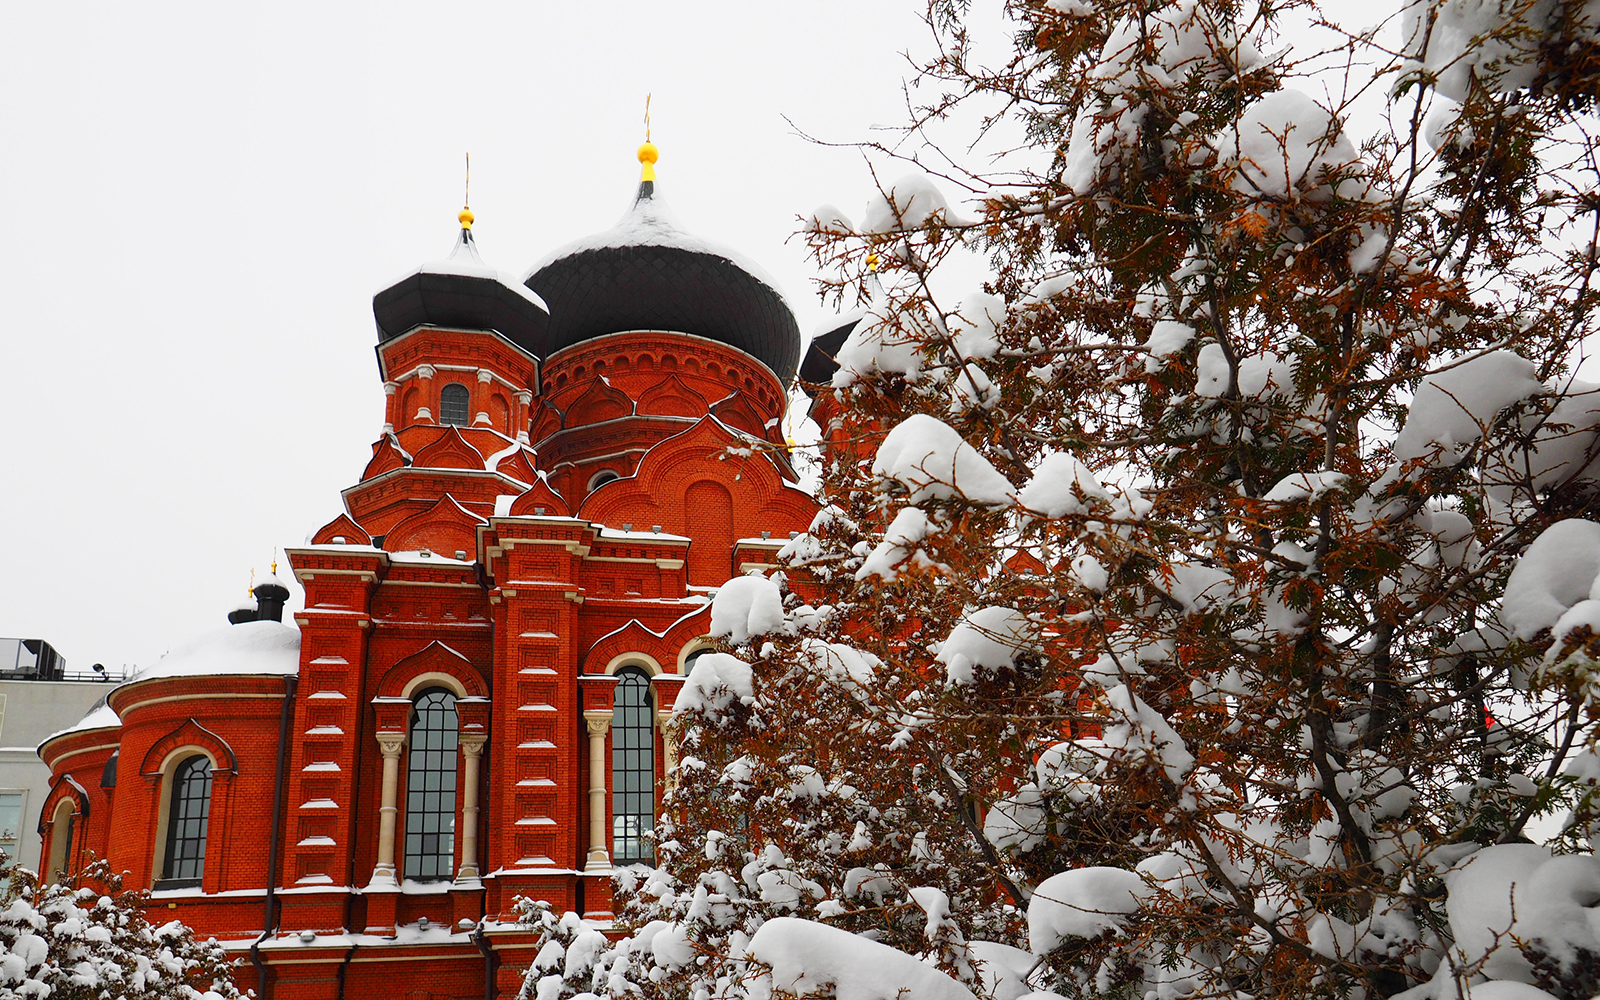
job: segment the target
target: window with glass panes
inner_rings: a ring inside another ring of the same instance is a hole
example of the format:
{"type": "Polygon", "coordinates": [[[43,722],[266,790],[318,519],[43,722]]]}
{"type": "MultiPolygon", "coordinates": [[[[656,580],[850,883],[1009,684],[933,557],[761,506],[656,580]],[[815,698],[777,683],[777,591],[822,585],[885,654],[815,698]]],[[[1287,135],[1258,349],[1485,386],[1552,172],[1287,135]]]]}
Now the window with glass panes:
{"type": "Polygon", "coordinates": [[[439,881],[452,877],[453,867],[457,771],[458,725],[455,694],[435,687],[424,692],[415,699],[415,717],[411,731],[407,796],[404,878],[420,881],[439,881]]]}
{"type": "Polygon", "coordinates": [[[180,762],[173,772],[168,816],[167,837],[163,884],[169,887],[176,885],[198,885],[203,875],[212,784],[211,760],[203,755],[195,755],[180,762]]]}
{"type": "Polygon", "coordinates": [[[654,857],[648,834],[653,829],[655,789],[653,701],[648,676],[639,669],[625,668],[617,673],[612,724],[613,860],[614,864],[653,863],[654,857]]]}
{"type": "Polygon", "coordinates": [[[440,423],[464,426],[469,423],[469,393],[466,387],[458,383],[450,383],[443,387],[441,394],[440,423]]]}
{"type": "Polygon", "coordinates": [[[0,791],[0,847],[9,859],[16,860],[19,855],[25,792],[20,790],[0,791]]]}

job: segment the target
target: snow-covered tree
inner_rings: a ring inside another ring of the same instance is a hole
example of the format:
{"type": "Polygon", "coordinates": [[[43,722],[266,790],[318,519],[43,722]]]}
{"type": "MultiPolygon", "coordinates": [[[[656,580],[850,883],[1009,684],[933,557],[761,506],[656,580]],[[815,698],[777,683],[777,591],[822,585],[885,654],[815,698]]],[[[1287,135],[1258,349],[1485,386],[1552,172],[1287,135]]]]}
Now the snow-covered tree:
{"type": "Polygon", "coordinates": [[[1585,338],[1595,332],[1600,189],[1592,103],[1600,81],[1600,10],[1555,0],[1412,0],[1379,27],[1344,32],[1312,2],[1010,0],[1011,57],[983,67],[962,0],[933,0],[927,20],[939,47],[909,93],[933,95],[898,142],[868,154],[917,161],[903,179],[879,183],[859,224],[827,205],[807,225],[828,289],[863,305],[815,411],[824,425],[824,515],[784,550],[785,574],[733,580],[716,595],[712,626],[728,646],[698,659],[677,708],[680,761],[660,826],[660,868],[624,885],[632,936],[542,990],[656,996],[1018,997],[1037,990],[1075,997],[1588,998],[1600,990],[1600,483],[1600,387],[1578,378],[1585,338]],[[989,263],[981,289],[950,280],[974,250],[989,263]],[[1553,831],[1549,847],[1529,842],[1535,820],[1553,831]]]}
{"type": "Polygon", "coordinates": [[[235,1000],[243,996],[233,983],[232,964],[217,941],[195,942],[189,929],[176,921],[153,927],[143,914],[144,893],[123,890],[121,880],[102,860],[49,885],[42,884],[34,873],[9,862],[0,867],[0,996],[38,1000],[235,1000]]]}

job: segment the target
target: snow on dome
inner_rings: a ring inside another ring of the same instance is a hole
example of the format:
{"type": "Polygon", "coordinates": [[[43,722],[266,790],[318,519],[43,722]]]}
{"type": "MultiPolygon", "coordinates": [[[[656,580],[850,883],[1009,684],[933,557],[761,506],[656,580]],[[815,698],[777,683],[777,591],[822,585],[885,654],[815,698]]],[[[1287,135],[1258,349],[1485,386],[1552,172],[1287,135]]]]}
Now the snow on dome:
{"type": "Polygon", "coordinates": [[[55,733],[41,741],[41,745],[59,737],[78,732],[85,732],[98,729],[116,728],[121,725],[120,717],[107,703],[103,697],[75,724],[55,733]]]}
{"type": "Polygon", "coordinates": [[[794,311],[777,282],[761,266],[735,251],[687,233],[655,193],[654,181],[643,182],[631,207],[613,228],[568,243],[539,260],[523,281],[549,305],[550,324],[543,357],[593,337],[634,330],[659,330],[705,337],[738,348],[762,361],[786,385],[798,366],[801,338],[794,311]]]}
{"type": "Polygon", "coordinates": [[[462,229],[451,251],[445,258],[423,264],[415,273],[477,277],[495,281],[503,285],[542,310],[548,311],[545,302],[537,294],[517,280],[515,276],[499,270],[486,263],[479,253],[470,230],[462,229]]]}
{"type": "Polygon", "coordinates": [[[445,259],[425,264],[378,292],[373,299],[373,310],[381,344],[422,325],[439,327],[495,331],[524,350],[537,355],[543,353],[549,312],[543,300],[519,282],[485,263],[479,255],[470,230],[462,229],[450,254],[445,259]]]}
{"type": "Polygon", "coordinates": [[[205,633],[169,652],[154,664],[138,672],[128,683],[134,683],[161,678],[228,675],[292,675],[298,672],[301,635],[297,629],[274,621],[257,621],[222,627],[205,633]]]}

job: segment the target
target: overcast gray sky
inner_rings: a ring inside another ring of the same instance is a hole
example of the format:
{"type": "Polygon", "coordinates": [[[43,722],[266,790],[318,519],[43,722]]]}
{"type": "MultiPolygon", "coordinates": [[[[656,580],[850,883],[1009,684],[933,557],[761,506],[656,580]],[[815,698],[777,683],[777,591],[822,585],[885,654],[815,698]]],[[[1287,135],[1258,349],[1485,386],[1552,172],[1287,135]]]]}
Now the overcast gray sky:
{"type": "Polygon", "coordinates": [[[12,0],[0,6],[0,574],[0,635],[46,637],[78,668],[148,662],[194,633],[221,623],[278,547],[295,545],[341,510],[338,490],[356,481],[384,416],[369,300],[378,289],[451,247],[461,198],[462,152],[472,152],[475,231],[486,260],[519,275],[553,246],[612,225],[636,184],[643,98],[651,92],[661,191],[686,228],[744,251],[778,277],[808,333],[822,318],[794,220],[824,200],[858,213],[869,186],[858,156],[795,138],[782,116],[823,137],[853,140],[900,118],[903,51],[924,44],[917,3],[906,0],[650,3],[67,3],[12,0]]]}

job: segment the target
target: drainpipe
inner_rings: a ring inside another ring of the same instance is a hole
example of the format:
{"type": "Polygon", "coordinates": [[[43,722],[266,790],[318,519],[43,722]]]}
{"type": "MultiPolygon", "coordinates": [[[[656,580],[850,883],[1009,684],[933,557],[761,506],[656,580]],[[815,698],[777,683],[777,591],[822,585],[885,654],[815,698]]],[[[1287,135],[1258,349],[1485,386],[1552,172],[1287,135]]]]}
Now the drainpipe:
{"type": "Polygon", "coordinates": [[[345,1000],[345,994],[347,970],[359,946],[352,940],[347,952],[336,971],[336,1000],[345,1000]]]}
{"type": "Polygon", "coordinates": [[[289,674],[285,679],[285,695],[280,716],[279,746],[274,785],[273,810],[269,842],[266,893],[265,897],[262,934],[251,944],[249,951],[251,963],[256,968],[259,993],[263,1000],[270,1000],[272,993],[265,964],[260,954],[260,945],[277,929],[276,900],[275,890],[278,879],[278,862],[283,820],[286,774],[288,765],[290,729],[298,678],[289,674]]]}
{"type": "Polygon", "coordinates": [[[485,963],[485,974],[484,1000],[497,1000],[498,993],[496,981],[497,968],[499,964],[498,956],[494,951],[483,930],[483,922],[481,918],[471,935],[471,939],[483,956],[485,963]]]}

